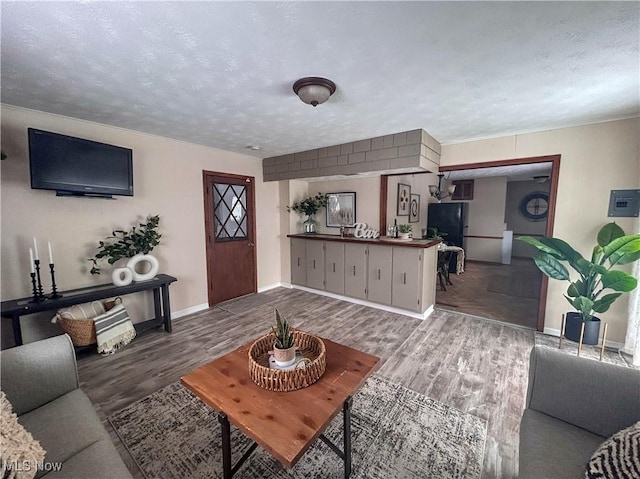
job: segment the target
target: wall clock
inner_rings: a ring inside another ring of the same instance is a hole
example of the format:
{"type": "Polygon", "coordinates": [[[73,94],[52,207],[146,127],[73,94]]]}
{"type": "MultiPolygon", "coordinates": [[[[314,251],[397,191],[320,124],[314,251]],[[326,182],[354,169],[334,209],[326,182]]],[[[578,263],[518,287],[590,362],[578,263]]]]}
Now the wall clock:
{"type": "Polygon", "coordinates": [[[520,214],[528,220],[537,222],[545,220],[548,214],[549,200],[548,193],[539,191],[530,193],[524,196],[520,202],[518,208],[520,214]]]}

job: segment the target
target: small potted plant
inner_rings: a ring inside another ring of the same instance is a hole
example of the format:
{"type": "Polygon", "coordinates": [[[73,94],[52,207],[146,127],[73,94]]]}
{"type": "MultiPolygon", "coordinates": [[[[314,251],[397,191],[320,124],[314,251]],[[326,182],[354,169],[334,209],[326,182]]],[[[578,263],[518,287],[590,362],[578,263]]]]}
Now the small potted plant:
{"type": "Polygon", "coordinates": [[[408,239],[412,238],[412,226],[409,224],[399,224],[398,227],[399,238],[402,239],[408,239]]]}
{"type": "Polygon", "coordinates": [[[282,368],[292,366],[295,361],[296,346],[294,342],[294,335],[287,320],[282,318],[278,310],[276,308],[276,321],[274,326],[272,326],[272,332],[275,337],[273,355],[277,366],[282,368]]]}
{"type": "Polygon", "coordinates": [[[624,293],[634,290],[637,286],[637,279],[623,271],[613,269],[614,266],[633,263],[640,258],[640,235],[626,235],[620,226],[613,222],[602,227],[597,235],[597,243],[594,247],[589,261],[563,240],[556,238],[545,238],[537,239],[530,236],[516,238],[535,247],[539,250],[532,256],[539,269],[550,278],[569,281],[569,285],[565,298],[577,310],[566,314],[565,337],[573,341],[579,341],[583,322],[585,326],[583,342],[587,344],[598,344],[600,321],[594,314],[608,311],[612,303],[624,293]],[[578,274],[578,278],[572,281],[568,270],[563,263],[567,264],[578,274]],[[606,289],[613,291],[604,295],[606,289]]]}
{"type": "Polygon", "coordinates": [[[321,208],[326,207],[327,203],[327,195],[319,193],[314,196],[307,198],[298,202],[294,202],[290,207],[288,205],[287,210],[305,214],[307,218],[304,222],[304,233],[309,234],[316,233],[317,229],[317,224],[314,217],[321,208]]]}

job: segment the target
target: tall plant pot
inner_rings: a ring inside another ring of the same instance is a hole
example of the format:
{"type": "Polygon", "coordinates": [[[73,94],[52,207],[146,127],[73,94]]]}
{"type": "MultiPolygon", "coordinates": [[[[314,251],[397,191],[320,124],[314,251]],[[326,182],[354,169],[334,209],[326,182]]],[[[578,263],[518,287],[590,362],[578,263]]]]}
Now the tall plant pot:
{"type": "MultiPolygon", "coordinates": [[[[565,337],[570,340],[579,343],[582,324],[583,323],[581,314],[577,312],[567,312],[565,319],[565,337]]],[[[583,340],[583,344],[593,345],[597,345],[599,341],[599,331],[601,322],[599,318],[593,317],[591,321],[586,321],[583,340]]]]}

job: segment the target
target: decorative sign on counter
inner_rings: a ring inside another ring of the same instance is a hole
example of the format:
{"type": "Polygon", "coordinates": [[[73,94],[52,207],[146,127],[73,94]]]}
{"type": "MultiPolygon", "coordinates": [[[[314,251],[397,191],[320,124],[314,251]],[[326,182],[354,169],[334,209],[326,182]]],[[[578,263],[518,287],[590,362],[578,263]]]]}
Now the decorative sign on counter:
{"type": "Polygon", "coordinates": [[[367,223],[355,223],[355,228],[354,237],[359,238],[374,239],[379,237],[379,233],[378,230],[372,229],[367,229],[367,223]]]}

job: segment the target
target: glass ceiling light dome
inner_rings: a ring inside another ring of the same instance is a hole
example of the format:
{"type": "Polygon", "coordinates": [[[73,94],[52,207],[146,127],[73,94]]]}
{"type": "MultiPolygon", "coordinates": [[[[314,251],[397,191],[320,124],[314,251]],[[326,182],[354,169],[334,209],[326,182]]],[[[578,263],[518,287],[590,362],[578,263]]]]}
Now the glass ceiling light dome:
{"type": "Polygon", "coordinates": [[[332,94],[336,91],[336,87],[335,83],[327,79],[319,77],[306,77],[298,80],[293,84],[293,90],[303,102],[311,105],[315,107],[327,101],[332,94]]]}

